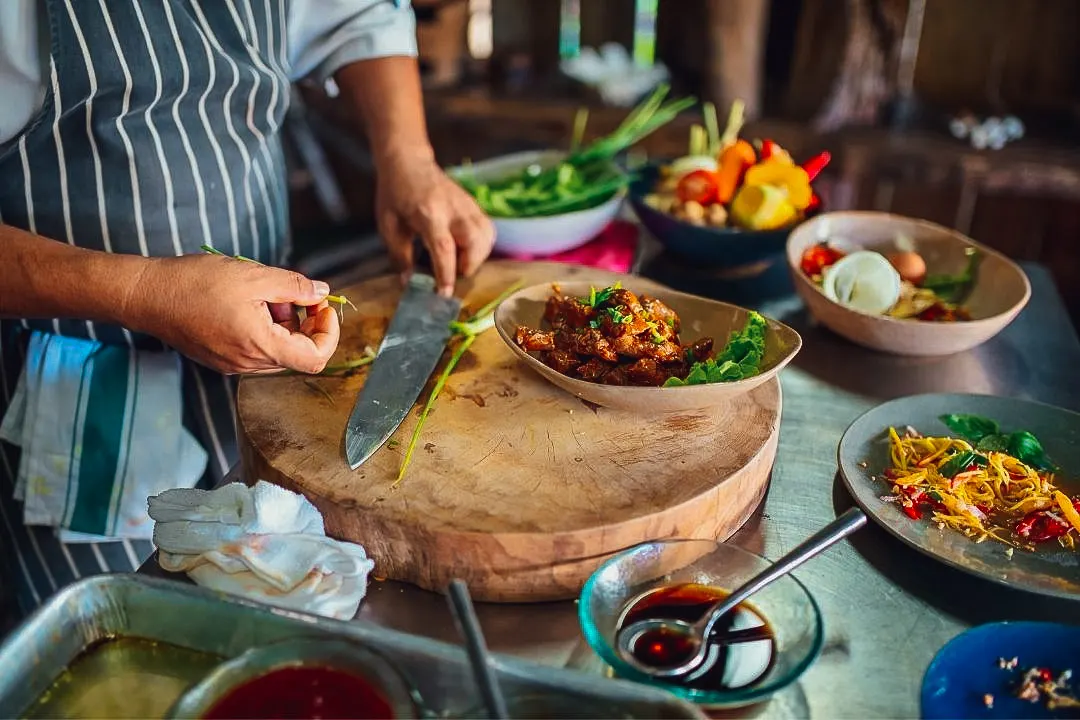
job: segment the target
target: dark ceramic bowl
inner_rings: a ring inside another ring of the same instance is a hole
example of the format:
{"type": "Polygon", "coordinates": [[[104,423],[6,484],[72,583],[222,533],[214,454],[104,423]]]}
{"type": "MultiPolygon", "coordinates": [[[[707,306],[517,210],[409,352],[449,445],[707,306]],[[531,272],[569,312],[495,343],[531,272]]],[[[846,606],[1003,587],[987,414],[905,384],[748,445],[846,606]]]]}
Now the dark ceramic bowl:
{"type": "Polygon", "coordinates": [[[754,231],[730,227],[717,228],[697,226],[655,209],[645,204],[645,197],[651,193],[658,179],[660,167],[671,161],[663,160],[653,162],[635,170],[635,179],[631,185],[628,197],[629,203],[644,227],[668,250],[699,265],[714,268],[751,268],[758,265],[762,273],[774,262],[783,261],[787,239],[793,227],[772,231],[754,231]]]}

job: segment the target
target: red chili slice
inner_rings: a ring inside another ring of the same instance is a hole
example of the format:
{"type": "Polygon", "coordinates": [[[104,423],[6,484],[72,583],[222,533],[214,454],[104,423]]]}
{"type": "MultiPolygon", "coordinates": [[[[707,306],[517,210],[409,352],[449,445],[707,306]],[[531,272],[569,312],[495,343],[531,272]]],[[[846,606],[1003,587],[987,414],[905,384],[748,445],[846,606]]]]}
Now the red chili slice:
{"type": "Polygon", "coordinates": [[[1035,542],[1042,542],[1065,535],[1069,530],[1071,526],[1067,523],[1050,515],[1046,511],[1038,510],[1030,513],[1017,523],[1014,530],[1019,537],[1035,542]]]}

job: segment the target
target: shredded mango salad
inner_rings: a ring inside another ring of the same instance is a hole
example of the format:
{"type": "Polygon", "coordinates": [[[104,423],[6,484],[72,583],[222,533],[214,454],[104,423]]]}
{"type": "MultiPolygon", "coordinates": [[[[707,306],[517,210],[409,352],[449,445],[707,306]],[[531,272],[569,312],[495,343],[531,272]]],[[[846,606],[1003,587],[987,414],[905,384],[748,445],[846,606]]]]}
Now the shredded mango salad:
{"type": "MultiPolygon", "coordinates": [[[[989,432],[976,442],[954,437],[925,437],[908,427],[902,435],[892,426],[888,429],[891,463],[884,474],[892,484],[892,495],[883,499],[898,503],[905,514],[919,520],[928,507],[934,522],[962,533],[979,543],[990,538],[1015,547],[1034,549],[1034,544],[1053,539],[1066,548],[1075,549],[1080,538],[1080,499],[1070,498],[1055,484],[1055,473],[1048,469],[1039,469],[1028,462],[1044,465],[1040,446],[1036,461],[1025,462],[1014,455],[1024,453],[1020,450],[1010,453],[1010,438],[1014,448],[1037,442],[1029,433],[1015,433],[1009,436],[989,432]]],[[[943,416],[942,420],[951,425],[946,418],[970,418],[974,416],[943,416]]]]}

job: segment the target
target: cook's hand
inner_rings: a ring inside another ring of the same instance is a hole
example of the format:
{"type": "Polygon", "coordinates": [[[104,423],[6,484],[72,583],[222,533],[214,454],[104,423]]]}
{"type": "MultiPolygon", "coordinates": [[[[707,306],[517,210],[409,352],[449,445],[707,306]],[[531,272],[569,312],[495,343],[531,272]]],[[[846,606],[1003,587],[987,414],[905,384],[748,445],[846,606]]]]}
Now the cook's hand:
{"type": "Polygon", "coordinates": [[[493,246],[495,233],[493,224],[467,193],[444,173],[429,152],[419,151],[410,156],[396,156],[383,162],[377,177],[376,210],[379,230],[386,242],[393,262],[405,275],[413,268],[413,239],[419,235],[430,254],[439,292],[448,296],[452,294],[457,274],[471,276],[489,256],[493,246]]]}
{"type": "Polygon", "coordinates": [[[330,288],[325,283],[311,280],[298,273],[214,255],[187,255],[178,257],[151,260],[129,296],[123,314],[127,327],[156,336],[183,354],[222,373],[264,373],[288,369],[305,373],[320,373],[337,347],[340,331],[338,317],[325,300],[330,288]],[[308,307],[308,316],[301,325],[289,311],[292,304],[308,307]]]}

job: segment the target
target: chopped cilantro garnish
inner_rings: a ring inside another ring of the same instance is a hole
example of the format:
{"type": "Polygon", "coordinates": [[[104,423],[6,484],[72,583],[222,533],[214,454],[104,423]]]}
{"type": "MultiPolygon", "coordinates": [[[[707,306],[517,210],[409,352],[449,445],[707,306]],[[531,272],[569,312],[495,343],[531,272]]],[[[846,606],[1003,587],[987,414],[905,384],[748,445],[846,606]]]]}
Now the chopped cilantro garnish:
{"type": "Polygon", "coordinates": [[[695,362],[685,380],[674,377],[670,378],[665,382],[664,387],[705,384],[743,380],[758,374],[765,352],[765,337],[767,324],[763,316],[756,312],[751,311],[743,329],[732,333],[724,349],[713,359],[702,362],[695,362]]]}
{"type": "Polygon", "coordinates": [[[625,306],[620,305],[620,306],[605,309],[607,313],[611,318],[613,323],[618,324],[628,324],[632,322],[633,318],[631,314],[624,314],[621,310],[625,309],[625,306]]]}
{"type": "Polygon", "coordinates": [[[588,298],[583,298],[579,301],[585,305],[594,308],[608,300],[615,291],[621,288],[621,282],[616,282],[614,285],[598,290],[594,287],[590,287],[590,294],[588,298]]]}

